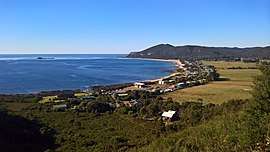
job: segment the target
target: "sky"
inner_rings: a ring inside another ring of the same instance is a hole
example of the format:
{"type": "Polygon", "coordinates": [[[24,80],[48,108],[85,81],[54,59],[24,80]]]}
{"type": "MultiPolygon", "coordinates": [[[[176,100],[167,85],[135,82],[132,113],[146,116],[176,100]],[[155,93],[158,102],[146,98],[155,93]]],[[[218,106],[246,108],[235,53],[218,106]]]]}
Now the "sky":
{"type": "Polygon", "coordinates": [[[125,54],[132,51],[139,51],[158,44],[187,45],[221,46],[232,47],[241,47],[264,46],[270,45],[270,0],[0,0],[0,54],[44,54],[49,53],[58,54],[67,53],[76,54],[80,53],[85,54],[125,54]]]}

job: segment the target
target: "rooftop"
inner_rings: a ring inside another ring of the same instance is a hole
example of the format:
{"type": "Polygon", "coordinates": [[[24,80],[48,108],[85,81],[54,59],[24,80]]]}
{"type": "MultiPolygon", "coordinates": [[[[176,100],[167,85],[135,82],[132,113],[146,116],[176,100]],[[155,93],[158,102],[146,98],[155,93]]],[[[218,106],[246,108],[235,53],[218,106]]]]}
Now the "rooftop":
{"type": "Polygon", "coordinates": [[[162,113],[162,117],[165,117],[172,118],[173,116],[176,112],[176,111],[169,110],[169,111],[166,112],[166,111],[162,113]]]}

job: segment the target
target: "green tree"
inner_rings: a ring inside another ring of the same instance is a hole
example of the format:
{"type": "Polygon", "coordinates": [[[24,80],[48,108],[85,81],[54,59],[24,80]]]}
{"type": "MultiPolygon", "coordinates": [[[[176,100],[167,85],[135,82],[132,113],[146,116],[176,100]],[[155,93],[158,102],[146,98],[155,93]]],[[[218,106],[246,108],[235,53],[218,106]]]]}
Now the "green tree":
{"type": "Polygon", "coordinates": [[[245,117],[246,121],[246,128],[247,144],[252,146],[253,149],[255,145],[259,143],[266,142],[266,140],[269,136],[270,118],[270,64],[268,63],[264,63],[259,66],[260,72],[261,70],[261,75],[257,77],[256,78],[254,82],[253,93],[252,91],[253,98],[249,104],[248,108],[247,109],[245,117]]]}

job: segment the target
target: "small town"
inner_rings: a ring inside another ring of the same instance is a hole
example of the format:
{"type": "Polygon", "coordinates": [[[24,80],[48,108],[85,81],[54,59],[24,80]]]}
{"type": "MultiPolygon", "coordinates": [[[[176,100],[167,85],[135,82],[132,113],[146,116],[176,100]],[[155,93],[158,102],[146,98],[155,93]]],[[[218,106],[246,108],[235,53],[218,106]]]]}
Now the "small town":
{"type": "MultiPolygon", "coordinates": [[[[183,89],[194,86],[203,85],[210,82],[218,79],[219,75],[216,71],[214,66],[205,65],[198,61],[188,61],[172,60],[176,65],[176,69],[168,76],[163,77],[159,79],[145,81],[126,84],[115,85],[109,86],[99,86],[83,90],[83,91],[78,90],[76,91],[63,91],[59,94],[50,95],[44,96],[43,94],[39,103],[46,107],[50,110],[57,111],[62,111],[73,110],[78,112],[83,111],[89,111],[89,103],[90,104],[94,104],[97,99],[99,101],[90,111],[96,113],[102,113],[108,111],[112,112],[123,107],[131,109],[133,108],[140,109],[144,106],[145,102],[140,96],[140,94],[144,94],[157,97],[156,96],[164,94],[178,90],[183,89]]],[[[179,116],[179,111],[175,111],[175,109],[170,109],[162,111],[158,111],[158,116],[165,122],[171,122],[178,119],[174,117],[178,114],[179,116]]],[[[144,117],[145,120],[155,120],[151,116],[150,118],[144,117]]]]}

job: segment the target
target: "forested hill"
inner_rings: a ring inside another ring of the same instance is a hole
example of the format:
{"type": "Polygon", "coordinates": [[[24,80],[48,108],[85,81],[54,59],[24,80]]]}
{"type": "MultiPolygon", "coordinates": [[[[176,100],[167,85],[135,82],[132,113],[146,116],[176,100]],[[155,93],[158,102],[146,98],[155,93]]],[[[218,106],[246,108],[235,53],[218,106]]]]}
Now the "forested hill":
{"type": "Polygon", "coordinates": [[[247,58],[252,58],[269,59],[270,57],[270,46],[264,47],[239,48],[235,47],[231,48],[227,47],[215,47],[197,46],[193,45],[179,46],[175,46],[168,44],[160,44],[139,52],[132,52],[126,57],[135,58],[150,58],[169,59],[180,58],[187,59],[191,58],[202,59],[229,59],[242,58],[240,57],[247,58]]]}

